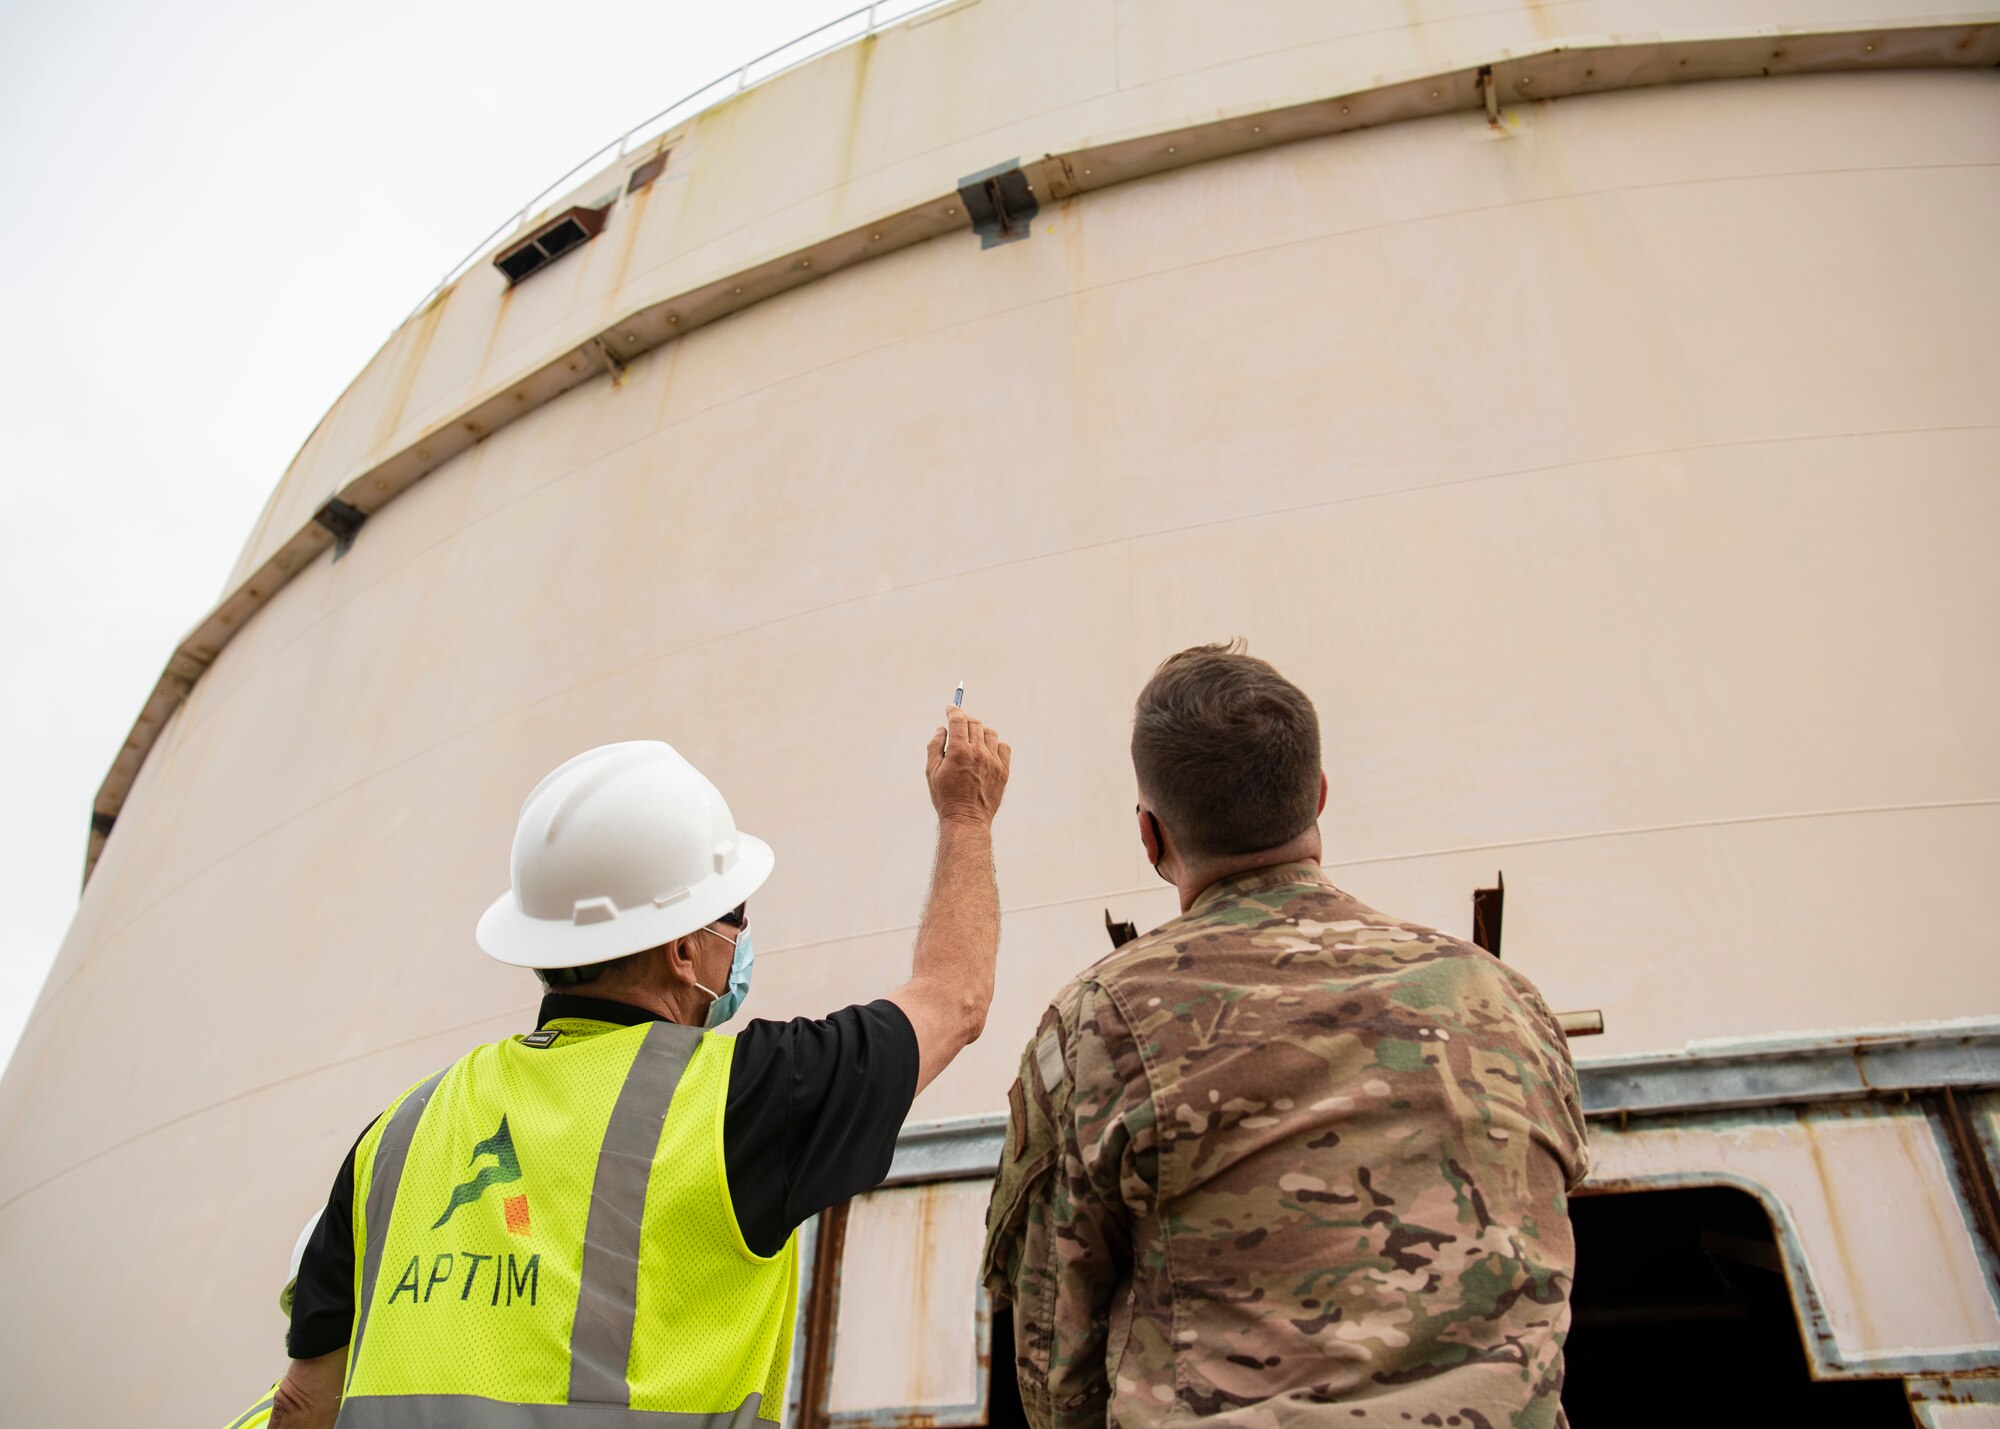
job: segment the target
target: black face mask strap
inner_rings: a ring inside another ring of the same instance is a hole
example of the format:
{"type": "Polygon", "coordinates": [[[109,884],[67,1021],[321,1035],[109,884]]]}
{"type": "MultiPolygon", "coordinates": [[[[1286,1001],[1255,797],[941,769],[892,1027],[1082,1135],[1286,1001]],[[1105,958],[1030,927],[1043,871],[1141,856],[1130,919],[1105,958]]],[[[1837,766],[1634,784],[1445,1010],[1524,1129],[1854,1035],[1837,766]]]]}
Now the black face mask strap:
{"type": "Polygon", "coordinates": [[[1141,807],[1137,810],[1149,821],[1159,854],[1153,862],[1153,870],[1158,877],[1171,885],[1176,881],[1161,872],[1160,865],[1166,851],[1164,837],[1157,816],[1150,810],[1146,810],[1141,807]]]}

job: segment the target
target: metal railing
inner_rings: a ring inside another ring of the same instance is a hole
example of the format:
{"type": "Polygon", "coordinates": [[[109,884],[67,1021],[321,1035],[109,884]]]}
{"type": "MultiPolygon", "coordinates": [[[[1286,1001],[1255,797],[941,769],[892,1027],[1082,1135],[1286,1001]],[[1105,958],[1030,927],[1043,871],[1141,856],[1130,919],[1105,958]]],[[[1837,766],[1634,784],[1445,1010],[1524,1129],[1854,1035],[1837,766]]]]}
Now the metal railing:
{"type": "Polygon", "coordinates": [[[550,200],[582,177],[709,108],[796,67],[922,13],[961,0],[880,0],[834,19],[731,70],[630,129],[592,153],[539,192],[476,245],[438,281],[403,321],[407,322],[480,260],[500,239],[520,229],[550,200]]]}

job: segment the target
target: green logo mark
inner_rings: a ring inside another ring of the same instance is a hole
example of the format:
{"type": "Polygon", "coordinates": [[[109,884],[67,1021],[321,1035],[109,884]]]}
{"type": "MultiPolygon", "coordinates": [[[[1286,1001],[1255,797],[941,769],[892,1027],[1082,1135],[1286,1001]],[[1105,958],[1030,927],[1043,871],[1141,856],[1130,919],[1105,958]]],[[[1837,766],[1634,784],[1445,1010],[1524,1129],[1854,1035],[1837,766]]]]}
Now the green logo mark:
{"type": "Polygon", "coordinates": [[[433,1230],[443,1227],[460,1206],[476,1202],[492,1186],[519,1181],[522,1174],[505,1113],[492,1137],[475,1144],[469,1163],[476,1162],[483,1156],[490,1155],[496,1158],[496,1163],[482,1169],[470,1180],[456,1187],[444,1212],[433,1225],[433,1230]]]}

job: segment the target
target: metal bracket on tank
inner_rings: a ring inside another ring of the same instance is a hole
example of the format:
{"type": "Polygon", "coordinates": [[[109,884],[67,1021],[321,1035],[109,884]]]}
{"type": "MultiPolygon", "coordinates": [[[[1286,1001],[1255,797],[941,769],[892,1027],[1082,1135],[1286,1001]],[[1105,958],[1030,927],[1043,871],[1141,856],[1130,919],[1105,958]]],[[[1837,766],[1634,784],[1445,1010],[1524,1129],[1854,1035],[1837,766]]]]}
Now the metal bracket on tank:
{"type": "Polygon", "coordinates": [[[598,357],[610,377],[614,389],[621,387],[627,371],[627,364],[615,355],[602,337],[592,338],[587,348],[598,357]]]}
{"type": "Polygon", "coordinates": [[[1505,892],[1504,873],[1497,873],[1495,886],[1491,888],[1475,888],[1473,892],[1473,926],[1471,940],[1475,945],[1489,952],[1498,959],[1501,953],[1501,937],[1505,892]]]}
{"type": "Polygon", "coordinates": [[[967,177],[959,182],[957,191],[975,232],[981,236],[982,250],[1029,237],[1040,205],[1017,158],[967,177]]]}
{"type": "Polygon", "coordinates": [[[367,514],[338,498],[330,498],[314,515],[313,520],[334,535],[334,561],[339,560],[352,545],[356,535],[367,519],[367,514]]]}

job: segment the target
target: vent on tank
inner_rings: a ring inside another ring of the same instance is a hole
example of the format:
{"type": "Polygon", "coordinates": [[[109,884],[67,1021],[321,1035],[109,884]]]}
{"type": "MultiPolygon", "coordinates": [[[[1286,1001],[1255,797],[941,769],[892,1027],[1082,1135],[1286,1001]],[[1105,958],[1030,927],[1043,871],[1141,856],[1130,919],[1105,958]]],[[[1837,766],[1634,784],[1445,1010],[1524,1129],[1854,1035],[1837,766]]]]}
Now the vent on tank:
{"type": "Polygon", "coordinates": [[[631,171],[626,190],[627,194],[635,192],[653,183],[665,170],[669,157],[667,151],[662,153],[636,167],[631,171]]]}
{"type": "Polygon", "coordinates": [[[507,277],[510,286],[517,284],[572,249],[595,237],[603,227],[609,209],[575,206],[557,215],[526,237],[504,249],[493,258],[494,265],[507,277]]]}

